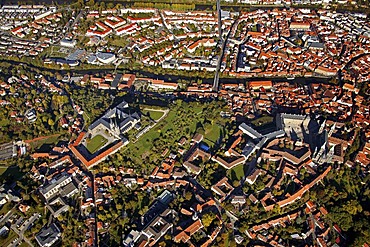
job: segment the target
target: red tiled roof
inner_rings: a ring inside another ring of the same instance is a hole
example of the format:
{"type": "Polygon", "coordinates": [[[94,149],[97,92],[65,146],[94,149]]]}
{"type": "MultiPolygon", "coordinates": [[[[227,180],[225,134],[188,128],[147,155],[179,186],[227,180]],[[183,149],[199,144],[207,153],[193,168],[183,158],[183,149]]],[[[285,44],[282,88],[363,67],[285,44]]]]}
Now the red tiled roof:
{"type": "Polygon", "coordinates": [[[252,81],[248,83],[249,87],[252,88],[268,87],[272,87],[272,81],[252,81]]]}

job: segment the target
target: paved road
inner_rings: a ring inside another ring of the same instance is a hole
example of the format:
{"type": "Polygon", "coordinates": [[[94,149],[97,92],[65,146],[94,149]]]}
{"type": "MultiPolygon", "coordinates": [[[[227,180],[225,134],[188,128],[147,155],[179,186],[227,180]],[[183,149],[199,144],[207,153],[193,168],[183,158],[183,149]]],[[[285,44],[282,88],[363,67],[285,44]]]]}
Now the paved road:
{"type": "Polygon", "coordinates": [[[172,34],[173,34],[173,33],[172,29],[169,28],[167,23],[163,14],[163,11],[161,10],[159,10],[159,13],[163,23],[166,30],[172,34]]]}
{"type": "MultiPolygon", "coordinates": [[[[227,34],[226,38],[224,39],[221,37],[220,42],[221,40],[221,49],[219,57],[217,64],[214,80],[213,85],[213,91],[218,92],[219,88],[219,77],[222,61],[225,54],[225,50],[227,42],[228,39],[232,29],[233,29],[233,26],[238,22],[234,21],[230,29],[227,34]]],[[[221,36],[222,36],[222,30],[218,32],[221,32],[220,35],[221,36]]]]}
{"type": "Polygon", "coordinates": [[[218,91],[219,85],[219,76],[222,59],[224,52],[224,47],[226,43],[226,40],[223,40],[222,37],[222,28],[221,13],[221,9],[220,0],[217,0],[217,8],[218,26],[218,31],[219,39],[221,43],[221,48],[220,55],[218,60],[214,78],[213,87],[213,91],[218,91]]]}
{"type": "MultiPolygon", "coordinates": [[[[65,38],[66,36],[70,31],[71,27],[73,27],[76,23],[76,22],[80,20],[81,17],[84,12],[83,10],[80,10],[79,14],[76,17],[72,23],[68,21],[64,28],[67,30],[65,32],[62,39],[61,40],[65,38]]],[[[67,9],[67,11],[71,9],[67,8],[66,11],[67,9]]]]}

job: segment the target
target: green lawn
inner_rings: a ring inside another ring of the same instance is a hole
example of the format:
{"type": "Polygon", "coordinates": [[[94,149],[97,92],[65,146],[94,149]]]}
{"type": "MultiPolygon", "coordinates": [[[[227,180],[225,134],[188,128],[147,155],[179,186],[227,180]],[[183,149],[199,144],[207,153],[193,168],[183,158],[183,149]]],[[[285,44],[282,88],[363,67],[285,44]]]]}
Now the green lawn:
{"type": "Polygon", "coordinates": [[[23,176],[23,174],[20,170],[18,166],[11,166],[7,168],[0,168],[0,180],[2,180],[8,177],[11,177],[13,181],[14,180],[17,180],[23,176]]]}
{"type": "Polygon", "coordinates": [[[251,31],[256,32],[257,32],[257,25],[254,25],[251,29],[251,31]]]}
{"type": "Polygon", "coordinates": [[[4,172],[9,168],[1,167],[0,170],[0,177],[3,173],[4,175],[4,172]]]}
{"type": "Polygon", "coordinates": [[[139,138],[139,139],[136,143],[131,145],[131,143],[130,142],[129,147],[130,151],[135,149],[137,151],[134,151],[135,156],[140,157],[145,151],[149,150],[153,147],[153,143],[152,141],[160,136],[160,132],[164,132],[171,128],[174,128],[173,123],[173,122],[177,115],[174,111],[170,111],[164,120],[165,122],[163,128],[159,128],[159,124],[150,130],[145,134],[139,138]]]}
{"type": "Polygon", "coordinates": [[[159,120],[163,115],[165,113],[158,111],[152,111],[148,110],[144,110],[141,112],[145,115],[149,114],[149,117],[155,121],[159,120]]]}
{"type": "Polygon", "coordinates": [[[8,213],[8,212],[12,210],[14,205],[13,206],[12,202],[8,202],[6,203],[1,207],[0,211],[0,215],[4,215],[8,213]]]}
{"type": "Polygon", "coordinates": [[[19,246],[20,247],[29,247],[29,246],[26,242],[22,242],[19,246]]]}
{"type": "Polygon", "coordinates": [[[210,128],[205,130],[204,143],[205,141],[208,145],[213,146],[219,138],[220,136],[221,127],[216,124],[212,124],[210,128]]]}
{"type": "Polygon", "coordinates": [[[54,52],[50,52],[50,56],[49,57],[65,58],[67,55],[68,54],[57,51],[52,51],[54,52]]]}
{"type": "Polygon", "coordinates": [[[269,116],[263,116],[259,118],[252,121],[251,120],[252,124],[254,124],[256,126],[260,126],[273,122],[273,117],[269,116]]]}
{"type": "MultiPolygon", "coordinates": [[[[55,144],[59,141],[60,137],[60,134],[56,135],[53,135],[48,138],[32,142],[30,145],[33,150],[37,150],[38,149],[45,144],[47,145],[50,144],[55,144]]],[[[45,151],[49,151],[47,150],[39,150],[40,152],[45,151]]]]}
{"type": "Polygon", "coordinates": [[[121,37],[115,37],[110,43],[111,45],[120,47],[124,47],[129,43],[127,38],[121,37]]]}
{"type": "Polygon", "coordinates": [[[241,164],[235,167],[230,170],[228,170],[228,176],[231,180],[235,181],[233,180],[239,180],[244,176],[245,176],[244,164],[241,164]]]}
{"type": "Polygon", "coordinates": [[[87,140],[87,145],[86,147],[88,151],[92,154],[93,154],[97,151],[104,145],[109,141],[101,135],[96,135],[96,136],[89,140],[87,140]]]}
{"type": "Polygon", "coordinates": [[[0,237],[0,246],[4,246],[5,247],[9,245],[14,239],[18,237],[18,236],[14,231],[10,230],[9,235],[5,238],[0,237]]]}
{"type": "MultiPolygon", "coordinates": [[[[153,140],[154,140],[160,137],[161,132],[163,133],[171,129],[176,129],[173,123],[178,116],[175,110],[171,110],[164,119],[153,128],[146,133],[140,137],[136,143],[130,143],[124,153],[131,157],[135,163],[142,163],[142,156],[146,151],[150,152],[153,147],[153,140]],[[162,125],[163,122],[163,127],[162,125]]],[[[191,128],[192,130],[195,129],[196,123],[188,123],[192,125],[191,128]]],[[[178,141],[176,140],[168,140],[168,143],[178,141]]]]}
{"type": "Polygon", "coordinates": [[[203,107],[204,106],[200,105],[193,108],[193,109],[196,114],[200,114],[203,110],[203,107]]]}

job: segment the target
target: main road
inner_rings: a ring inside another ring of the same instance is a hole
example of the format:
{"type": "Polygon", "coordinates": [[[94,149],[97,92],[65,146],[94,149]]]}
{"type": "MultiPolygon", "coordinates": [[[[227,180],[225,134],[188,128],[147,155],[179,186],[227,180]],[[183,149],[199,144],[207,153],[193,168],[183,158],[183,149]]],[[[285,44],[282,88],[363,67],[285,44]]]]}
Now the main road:
{"type": "Polygon", "coordinates": [[[222,35],[222,26],[221,13],[221,9],[220,0],[217,0],[217,9],[218,25],[218,29],[219,41],[221,44],[221,49],[215,73],[213,85],[213,91],[216,91],[217,93],[219,86],[219,77],[220,69],[224,53],[225,43],[226,45],[226,40],[223,40],[222,35]]]}
{"type": "Polygon", "coordinates": [[[236,23],[236,21],[234,21],[225,38],[225,40],[222,36],[222,30],[221,11],[220,0],[217,0],[217,5],[218,21],[218,25],[219,39],[221,43],[221,49],[218,61],[217,60],[217,64],[214,78],[213,82],[213,86],[212,88],[214,92],[218,92],[219,88],[219,78],[220,74],[221,66],[225,53],[226,44],[230,34],[233,29],[233,28],[236,23]]]}

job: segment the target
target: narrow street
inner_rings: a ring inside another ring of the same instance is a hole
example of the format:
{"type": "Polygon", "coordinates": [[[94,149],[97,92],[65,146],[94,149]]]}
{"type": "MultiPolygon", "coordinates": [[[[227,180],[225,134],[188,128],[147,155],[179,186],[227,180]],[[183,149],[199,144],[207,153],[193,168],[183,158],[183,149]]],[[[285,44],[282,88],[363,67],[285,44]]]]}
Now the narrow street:
{"type": "MultiPolygon", "coordinates": [[[[75,19],[74,19],[72,23],[70,21],[68,22],[67,23],[65,27],[66,30],[65,31],[63,38],[61,40],[65,38],[66,36],[70,31],[71,27],[73,27],[76,23],[81,17],[84,13],[83,9],[82,11],[81,9],[78,14],[75,19]]],[[[68,10],[70,10],[69,7],[68,10]]]]}
{"type": "Polygon", "coordinates": [[[3,218],[1,218],[0,223],[0,225],[4,225],[13,215],[13,213],[11,209],[6,215],[5,214],[3,218]]]}
{"type": "Polygon", "coordinates": [[[28,219],[18,228],[16,225],[12,224],[11,227],[11,229],[19,236],[18,240],[11,246],[17,246],[24,240],[28,245],[32,247],[34,246],[28,238],[24,236],[24,232],[42,215],[36,213],[33,215],[28,219]]]}

